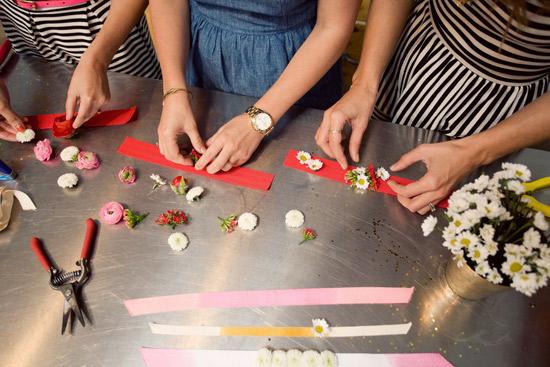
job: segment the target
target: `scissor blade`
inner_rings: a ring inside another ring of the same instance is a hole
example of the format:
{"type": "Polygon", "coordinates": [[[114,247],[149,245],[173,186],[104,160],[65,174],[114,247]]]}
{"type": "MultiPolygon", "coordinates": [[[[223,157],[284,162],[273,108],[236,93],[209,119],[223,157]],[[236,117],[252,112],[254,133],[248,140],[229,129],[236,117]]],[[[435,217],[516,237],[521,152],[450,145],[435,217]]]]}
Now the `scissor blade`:
{"type": "Polygon", "coordinates": [[[74,286],[72,286],[73,293],[72,294],[68,301],[70,307],[72,311],[76,316],[83,327],[85,326],[85,323],[84,318],[77,300],[76,290],[74,286]]]}
{"type": "Polygon", "coordinates": [[[62,321],[62,325],[61,334],[63,335],[66,329],[70,316],[71,312],[71,308],[68,302],[65,299],[64,304],[63,317],[62,321]]]}

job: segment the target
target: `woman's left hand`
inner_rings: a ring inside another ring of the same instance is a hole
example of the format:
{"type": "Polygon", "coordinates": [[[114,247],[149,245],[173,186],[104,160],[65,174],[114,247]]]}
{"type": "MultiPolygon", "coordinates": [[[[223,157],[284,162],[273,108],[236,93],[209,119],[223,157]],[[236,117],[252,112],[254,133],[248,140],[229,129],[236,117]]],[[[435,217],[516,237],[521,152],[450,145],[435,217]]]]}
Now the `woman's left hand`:
{"type": "Polygon", "coordinates": [[[423,144],[405,154],[389,168],[393,171],[400,171],[421,160],[426,166],[427,172],[421,179],[406,186],[400,185],[391,180],[387,183],[397,193],[399,202],[412,212],[416,212],[423,215],[431,210],[430,203],[434,206],[449,195],[458,183],[467,175],[480,166],[480,155],[472,147],[465,144],[464,139],[433,144],[423,144]]]}
{"type": "Polygon", "coordinates": [[[262,140],[263,135],[256,131],[251,127],[250,120],[247,114],[242,114],[232,119],[218,130],[207,142],[207,150],[197,162],[194,167],[198,170],[206,169],[208,173],[213,174],[221,170],[228,171],[232,168],[244,164],[252,155],[262,140]]]}
{"type": "Polygon", "coordinates": [[[71,120],[76,112],[77,101],[79,105],[77,115],[73,123],[73,128],[78,128],[97,113],[104,104],[110,100],[110,91],[105,67],[83,56],[73,74],[67,94],[66,107],[66,118],[71,120]]]}

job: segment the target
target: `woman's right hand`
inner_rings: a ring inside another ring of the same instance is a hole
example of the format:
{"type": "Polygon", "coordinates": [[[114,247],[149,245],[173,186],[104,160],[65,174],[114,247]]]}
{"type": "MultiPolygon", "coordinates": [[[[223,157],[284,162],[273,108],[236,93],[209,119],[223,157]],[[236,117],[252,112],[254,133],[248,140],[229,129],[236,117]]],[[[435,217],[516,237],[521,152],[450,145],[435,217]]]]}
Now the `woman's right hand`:
{"type": "Polygon", "coordinates": [[[158,128],[159,146],[161,154],[167,159],[173,162],[185,165],[193,165],[192,160],[182,155],[179,149],[178,142],[178,136],[184,134],[188,135],[192,145],[195,150],[202,154],[206,151],[205,145],[198,131],[194,116],[189,103],[187,93],[176,93],[166,98],[163,108],[160,122],[158,128]]]}
{"type": "Polygon", "coordinates": [[[317,131],[315,138],[318,146],[329,156],[336,159],[343,169],[347,169],[348,164],[342,144],[342,133],[346,123],[350,123],[352,131],[349,142],[349,150],[351,158],[356,162],[360,160],[359,153],[362,139],[372,113],[376,97],[376,92],[368,89],[360,85],[356,85],[351,89],[335,104],[326,111],[323,116],[323,120],[317,131]]]}
{"type": "Polygon", "coordinates": [[[11,109],[9,93],[7,88],[3,81],[0,81],[0,139],[11,141],[17,141],[15,136],[17,132],[21,132],[26,129],[23,118],[18,115],[11,109]]]}

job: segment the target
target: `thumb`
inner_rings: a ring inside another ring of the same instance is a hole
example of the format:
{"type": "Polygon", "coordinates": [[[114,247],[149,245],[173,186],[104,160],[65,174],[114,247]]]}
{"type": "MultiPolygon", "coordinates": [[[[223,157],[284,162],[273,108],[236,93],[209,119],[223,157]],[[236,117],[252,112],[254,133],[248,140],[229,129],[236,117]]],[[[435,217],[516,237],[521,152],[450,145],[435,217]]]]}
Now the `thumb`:
{"type": "Polygon", "coordinates": [[[186,132],[189,137],[189,138],[194,149],[201,154],[202,154],[206,151],[206,147],[204,142],[197,129],[196,126],[192,126],[194,127],[189,128],[186,132]]]}
{"type": "Polygon", "coordinates": [[[66,111],[66,120],[71,120],[74,116],[76,109],[77,99],[76,95],[73,94],[69,92],[67,96],[65,107],[66,111]]]}
{"type": "Polygon", "coordinates": [[[400,171],[423,159],[420,148],[418,147],[416,148],[401,156],[401,157],[397,162],[393,164],[390,168],[392,171],[400,171]]]}

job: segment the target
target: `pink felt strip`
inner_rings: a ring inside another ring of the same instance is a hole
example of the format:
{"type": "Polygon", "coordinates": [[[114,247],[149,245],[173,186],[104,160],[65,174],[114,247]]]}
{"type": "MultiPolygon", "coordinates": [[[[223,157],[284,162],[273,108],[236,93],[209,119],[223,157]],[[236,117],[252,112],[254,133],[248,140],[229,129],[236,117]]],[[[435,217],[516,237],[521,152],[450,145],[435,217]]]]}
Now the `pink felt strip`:
{"type": "MultiPolygon", "coordinates": [[[[315,156],[311,159],[320,159],[323,163],[323,167],[317,171],[313,171],[306,165],[302,165],[296,158],[298,151],[290,149],[284,161],[284,166],[312,174],[321,177],[333,180],[341,183],[348,184],[345,180],[345,175],[347,171],[343,170],[339,164],[335,161],[315,156]]],[[[392,196],[396,196],[396,194],[387,183],[388,182],[379,179],[377,191],[392,196]]],[[[413,180],[392,175],[389,179],[401,185],[407,185],[413,182],[413,180]]],[[[437,206],[443,208],[448,208],[448,203],[446,199],[437,204],[437,206]]],[[[348,171],[357,167],[350,166],[348,171]]]]}
{"type": "MultiPolygon", "coordinates": [[[[259,365],[256,363],[257,351],[222,350],[207,350],[167,349],[148,348],[144,347],[140,349],[146,367],[255,367],[259,365]]],[[[376,367],[454,367],[444,357],[437,353],[413,353],[391,354],[345,353],[336,353],[338,365],[342,367],[365,367],[369,366],[376,367]]]]}
{"type": "Polygon", "coordinates": [[[123,155],[159,165],[177,169],[183,171],[206,177],[238,186],[265,191],[269,190],[275,175],[252,169],[241,167],[236,167],[228,172],[220,172],[216,174],[210,174],[204,170],[197,170],[191,166],[187,166],[175,163],[168,160],[163,157],[160,152],[158,146],[132,138],[126,137],[122,145],[118,148],[117,152],[123,155]]]}
{"type": "MultiPolygon", "coordinates": [[[[85,127],[93,127],[112,126],[123,125],[131,121],[137,109],[136,105],[126,109],[103,111],[98,113],[83,125],[85,127]]],[[[28,123],[36,130],[44,130],[51,129],[56,121],[64,121],[66,116],[64,113],[58,113],[56,114],[46,114],[30,116],[27,117],[28,123]]]]}
{"type": "Polygon", "coordinates": [[[195,309],[206,308],[237,308],[291,306],[329,305],[356,304],[397,304],[408,303],[411,299],[414,288],[368,287],[349,287],[345,288],[318,288],[241,291],[183,294],[177,295],[127,300],[123,301],[131,316],[195,309]]]}

